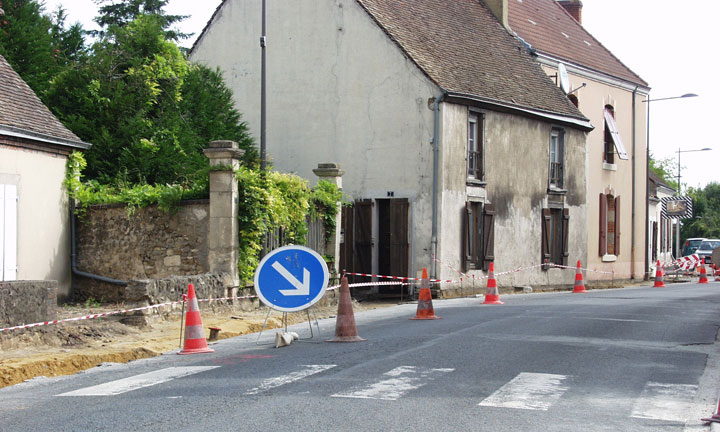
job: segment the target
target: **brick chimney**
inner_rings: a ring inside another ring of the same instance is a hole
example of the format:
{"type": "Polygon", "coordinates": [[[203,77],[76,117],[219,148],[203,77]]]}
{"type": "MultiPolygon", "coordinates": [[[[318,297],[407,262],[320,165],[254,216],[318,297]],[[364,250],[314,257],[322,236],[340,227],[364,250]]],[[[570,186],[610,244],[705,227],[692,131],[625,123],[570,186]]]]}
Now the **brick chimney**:
{"type": "Polygon", "coordinates": [[[582,24],[582,9],[583,5],[581,0],[556,0],[578,23],[582,24]]]}

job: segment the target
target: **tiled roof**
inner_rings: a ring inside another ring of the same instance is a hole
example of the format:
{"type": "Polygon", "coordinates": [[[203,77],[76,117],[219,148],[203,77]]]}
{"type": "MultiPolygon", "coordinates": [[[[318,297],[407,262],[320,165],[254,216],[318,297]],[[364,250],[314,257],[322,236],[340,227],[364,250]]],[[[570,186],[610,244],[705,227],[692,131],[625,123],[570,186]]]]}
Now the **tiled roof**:
{"type": "Polygon", "coordinates": [[[546,112],[579,119],[586,119],[583,115],[551,81],[521,43],[504,29],[484,3],[478,0],[356,0],[378,24],[420,68],[431,80],[450,93],[465,95],[490,102],[498,102],[512,106],[546,112]]]}
{"type": "Polygon", "coordinates": [[[554,0],[508,0],[508,19],[509,25],[514,32],[538,51],[569,62],[625,80],[637,85],[648,86],[646,82],[626,66],[578,23],[563,7],[554,0]]]}
{"type": "Polygon", "coordinates": [[[62,144],[82,148],[89,148],[89,144],[85,143],[59,121],[42,102],[33,91],[12,68],[5,58],[0,55],[0,134],[3,134],[3,130],[16,132],[41,142],[51,142],[55,144],[62,144]]]}

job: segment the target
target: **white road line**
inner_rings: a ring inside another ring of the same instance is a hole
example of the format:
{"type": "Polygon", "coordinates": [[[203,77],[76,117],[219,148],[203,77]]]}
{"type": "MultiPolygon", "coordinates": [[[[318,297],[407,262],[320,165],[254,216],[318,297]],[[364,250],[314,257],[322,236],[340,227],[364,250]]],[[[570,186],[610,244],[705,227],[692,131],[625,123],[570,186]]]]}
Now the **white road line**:
{"type": "Polygon", "coordinates": [[[390,400],[396,400],[408,392],[423,386],[435,378],[442,373],[446,373],[454,371],[454,369],[448,368],[441,368],[433,369],[410,366],[400,366],[384,374],[390,378],[375,383],[371,385],[344,393],[333,394],[332,397],[390,400]]]}
{"type": "Polygon", "coordinates": [[[259,386],[247,391],[244,395],[253,395],[287,384],[324,371],[337,366],[335,365],[304,365],[305,369],[285,375],[264,380],[259,386]]]}
{"type": "Polygon", "coordinates": [[[551,405],[555,404],[568,388],[562,384],[568,376],[562,375],[535,373],[524,373],[524,371],[477,405],[485,406],[547,411],[551,405]]]}
{"type": "Polygon", "coordinates": [[[198,373],[217,368],[218,366],[197,366],[193,367],[172,367],[138,375],[106,383],[77,390],[57,395],[58,396],[108,396],[120,394],[141,388],[155,385],[169,381],[178,378],[198,373]]]}
{"type": "Polygon", "coordinates": [[[632,417],[650,419],[670,421],[684,423],[686,420],[686,414],[691,411],[693,404],[693,399],[698,387],[697,385],[674,384],[668,384],[649,382],[645,387],[641,396],[635,404],[631,415],[632,417]]]}

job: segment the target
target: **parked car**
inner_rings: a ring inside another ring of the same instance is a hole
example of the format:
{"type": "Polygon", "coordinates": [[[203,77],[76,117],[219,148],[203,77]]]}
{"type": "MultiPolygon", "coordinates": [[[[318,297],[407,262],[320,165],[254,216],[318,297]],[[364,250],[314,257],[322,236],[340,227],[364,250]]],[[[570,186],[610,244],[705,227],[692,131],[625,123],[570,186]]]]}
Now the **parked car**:
{"type": "Polygon", "coordinates": [[[703,238],[688,238],[686,241],[682,250],[682,256],[687,256],[696,253],[696,251],[702,242],[709,239],[703,238]]]}
{"type": "Polygon", "coordinates": [[[706,263],[710,263],[714,249],[720,247],[720,239],[708,239],[701,242],[695,253],[699,256],[701,260],[704,259],[706,260],[706,263]]]}

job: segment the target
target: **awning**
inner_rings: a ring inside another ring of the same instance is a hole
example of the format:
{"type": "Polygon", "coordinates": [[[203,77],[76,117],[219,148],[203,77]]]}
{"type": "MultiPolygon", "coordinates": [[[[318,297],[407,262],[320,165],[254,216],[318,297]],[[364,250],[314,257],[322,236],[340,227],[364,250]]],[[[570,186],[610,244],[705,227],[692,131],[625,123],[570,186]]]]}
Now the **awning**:
{"type": "Polygon", "coordinates": [[[623,143],[612,113],[610,109],[605,109],[604,114],[606,126],[614,143],[615,148],[619,158],[625,160],[629,160],[628,155],[623,143]]]}

